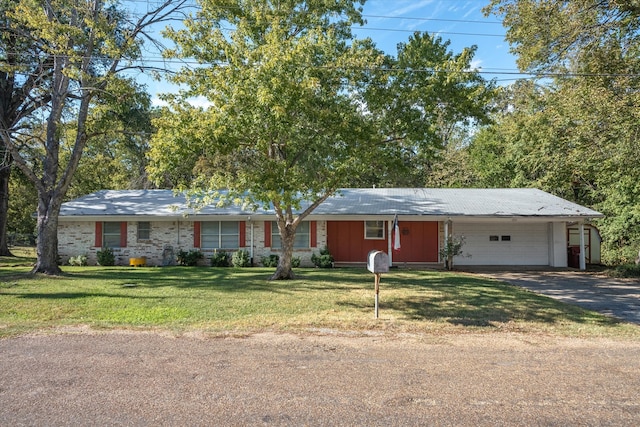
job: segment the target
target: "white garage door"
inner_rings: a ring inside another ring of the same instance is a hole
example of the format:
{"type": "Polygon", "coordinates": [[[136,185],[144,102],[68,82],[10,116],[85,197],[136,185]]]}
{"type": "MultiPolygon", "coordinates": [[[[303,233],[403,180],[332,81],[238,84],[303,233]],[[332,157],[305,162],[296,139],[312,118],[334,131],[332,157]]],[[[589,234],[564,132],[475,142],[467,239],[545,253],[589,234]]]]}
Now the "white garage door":
{"type": "Polygon", "coordinates": [[[461,265],[549,265],[548,227],[546,223],[516,224],[482,223],[453,223],[453,235],[463,235],[465,239],[465,244],[463,248],[463,256],[454,258],[454,264],[461,265]]]}

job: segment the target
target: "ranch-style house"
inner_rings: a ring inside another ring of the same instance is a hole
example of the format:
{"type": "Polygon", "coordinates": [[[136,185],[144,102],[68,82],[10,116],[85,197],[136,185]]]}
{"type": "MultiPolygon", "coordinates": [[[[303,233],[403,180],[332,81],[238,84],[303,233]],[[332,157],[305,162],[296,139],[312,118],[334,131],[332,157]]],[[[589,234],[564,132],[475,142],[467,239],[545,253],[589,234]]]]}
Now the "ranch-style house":
{"type": "MultiPolygon", "coordinates": [[[[598,262],[599,252],[597,234],[588,222],[603,215],[598,212],[536,189],[347,188],[325,201],[302,222],[297,231],[294,256],[300,257],[303,266],[311,266],[311,255],[327,246],[337,265],[365,265],[368,251],[380,250],[388,253],[393,266],[444,266],[440,251],[449,236],[464,236],[463,254],[453,259],[456,266],[513,266],[584,267],[588,262],[598,262]],[[393,219],[397,218],[400,246],[399,250],[392,249],[393,219]]],[[[90,264],[96,264],[96,252],[105,247],[113,248],[118,265],[129,265],[132,259],[144,259],[147,266],[173,265],[177,251],[199,249],[209,258],[215,251],[233,252],[246,249],[257,266],[262,257],[280,253],[280,240],[273,210],[247,210],[235,205],[226,207],[207,206],[196,211],[188,207],[184,195],[176,195],[172,190],[104,190],[64,203],[59,218],[59,252],[63,263],[73,256],[87,255],[90,264]]]]}

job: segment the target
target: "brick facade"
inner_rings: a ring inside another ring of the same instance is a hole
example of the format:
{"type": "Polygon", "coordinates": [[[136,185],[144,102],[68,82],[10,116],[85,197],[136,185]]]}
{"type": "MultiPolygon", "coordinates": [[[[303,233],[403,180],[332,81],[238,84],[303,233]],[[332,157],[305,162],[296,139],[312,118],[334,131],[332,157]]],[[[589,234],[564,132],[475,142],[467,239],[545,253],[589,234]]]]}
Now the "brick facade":
{"type": "MultiPolygon", "coordinates": [[[[112,248],[116,259],[116,265],[128,266],[130,258],[146,257],[148,266],[159,266],[175,263],[175,254],[180,250],[188,251],[194,249],[194,220],[173,220],[169,221],[149,221],[151,227],[149,240],[138,240],[138,221],[126,221],[127,236],[126,241],[126,247],[112,248]]],[[[71,256],[87,255],[89,265],[97,265],[97,252],[102,248],[96,246],[96,221],[61,221],[58,228],[59,242],[59,253],[62,263],[66,264],[71,256]]],[[[253,241],[253,253],[254,265],[259,265],[261,258],[273,254],[279,254],[279,248],[273,248],[265,247],[265,230],[264,221],[255,221],[251,222],[243,222],[245,229],[245,246],[238,249],[245,249],[251,253],[251,246],[253,241]]],[[[326,245],[326,221],[316,221],[316,247],[305,249],[296,249],[293,256],[301,258],[301,266],[312,266],[311,255],[326,245]]],[[[198,248],[206,255],[202,265],[207,265],[215,249],[198,248]]],[[[225,250],[226,253],[234,250],[225,250]]]]}

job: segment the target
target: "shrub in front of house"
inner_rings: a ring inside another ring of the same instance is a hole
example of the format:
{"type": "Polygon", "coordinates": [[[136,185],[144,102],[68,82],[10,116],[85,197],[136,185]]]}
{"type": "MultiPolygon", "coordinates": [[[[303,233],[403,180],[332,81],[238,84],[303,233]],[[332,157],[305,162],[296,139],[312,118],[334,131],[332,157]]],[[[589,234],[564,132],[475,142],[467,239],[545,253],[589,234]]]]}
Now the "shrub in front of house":
{"type": "Polygon", "coordinates": [[[79,256],[69,258],[68,263],[71,266],[87,266],[88,264],[88,259],[86,255],[77,255],[79,256]]]}
{"type": "Polygon", "coordinates": [[[115,256],[112,249],[107,247],[108,248],[103,248],[96,253],[97,261],[100,266],[115,266],[115,256]]]}
{"type": "MultiPolygon", "coordinates": [[[[267,257],[262,257],[261,260],[262,265],[266,267],[277,267],[279,263],[279,256],[275,254],[272,254],[267,257]]],[[[301,265],[301,261],[300,257],[292,257],[292,266],[293,268],[297,268],[301,265]]]]}
{"type": "Polygon", "coordinates": [[[199,250],[195,249],[190,251],[179,250],[176,256],[178,264],[182,266],[196,266],[199,260],[203,259],[204,257],[203,253],[199,250]]]}
{"type": "Polygon", "coordinates": [[[311,257],[311,260],[314,265],[319,268],[333,268],[334,259],[327,247],[322,248],[317,256],[314,252],[311,257]]]}
{"type": "Polygon", "coordinates": [[[261,258],[261,262],[264,267],[277,267],[279,262],[279,256],[276,254],[272,254],[268,256],[264,256],[261,258]]]}
{"type": "Polygon", "coordinates": [[[465,239],[464,236],[457,236],[451,235],[446,239],[444,247],[439,250],[439,255],[441,259],[445,261],[445,266],[448,271],[453,269],[453,257],[464,255],[462,249],[465,243],[465,239]]]}
{"type": "Polygon", "coordinates": [[[216,250],[211,258],[211,266],[214,267],[229,267],[230,265],[230,258],[228,253],[224,252],[218,252],[216,250]]]}
{"type": "Polygon", "coordinates": [[[246,250],[239,250],[234,252],[231,258],[231,262],[234,267],[251,267],[251,260],[249,252],[246,250]]]}

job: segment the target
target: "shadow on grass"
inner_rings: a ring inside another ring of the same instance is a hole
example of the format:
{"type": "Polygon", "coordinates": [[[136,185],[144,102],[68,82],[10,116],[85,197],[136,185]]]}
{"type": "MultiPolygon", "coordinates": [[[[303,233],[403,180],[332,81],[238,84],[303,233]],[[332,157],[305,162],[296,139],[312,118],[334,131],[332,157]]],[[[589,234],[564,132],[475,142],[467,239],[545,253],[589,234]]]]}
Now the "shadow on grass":
{"type": "Polygon", "coordinates": [[[150,296],[127,294],[114,294],[91,292],[53,292],[49,293],[17,292],[8,292],[4,291],[1,295],[8,295],[26,299],[41,299],[45,300],[49,299],[64,300],[70,300],[88,298],[116,298],[120,299],[124,298],[143,299],[150,299],[157,300],[166,299],[169,297],[155,296],[150,296]]]}
{"type": "MultiPolygon", "coordinates": [[[[0,293],[18,295],[21,281],[68,281],[71,292],[60,292],[59,288],[48,293],[34,289],[34,293],[21,292],[23,298],[58,299],[62,300],[95,297],[140,298],[158,299],[163,297],[127,291],[122,286],[126,284],[135,284],[137,289],[151,290],[169,287],[185,290],[211,290],[232,294],[255,294],[257,299],[269,294],[307,295],[314,292],[335,295],[337,305],[363,311],[371,311],[371,301],[362,301],[362,290],[370,290],[373,298],[373,275],[363,269],[296,269],[297,279],[289,281],[267,281],[274,269],[264,268],[160,267],[155,268],[99,267],[65,268],[64,276],[52,278],[32,276],[27,273],[8,276],[0,274],[0,293]],[[81,283],[86,292],[79,292],[81,283]],[[117,286],[120,291],[112,290],[111,286],[117,286]],[[94,282],[98,288],[90,289],[94,282]],[[352,297],[351,290],[358,295],[352,297]]],[[[443,321],[462,326],[494,327],[500,324],[514,321],[556,324],[569,322],[608,326],[619,324],[620,321],[503,283],[466,275],[442,272],[418,271],[398,271],[382,275],[380,309],[396,311],[398,317],[416,321],[443,321]]],[[[192,298],[202,298],[201,294],[193,294],[192,298]]]]}
{"type": "Polygon", "coordinates": [[[393,286],[422,288],[427,295],[404,299],[394,299],[385,304],[388,308],[405,313],[406,317],[413,320],[445,320],[452,324],[466,326],[493,327],[497,324],[515,321],[534,322],[552,324],[571,322],[594,325],[609,326],[620,324],[622,321],[576,306],[567,304],[506,283],[460,275],[447,275],[440,277],[436,276],[426,277],[418,284],[411,280],[393,279],[393,286]]]}

